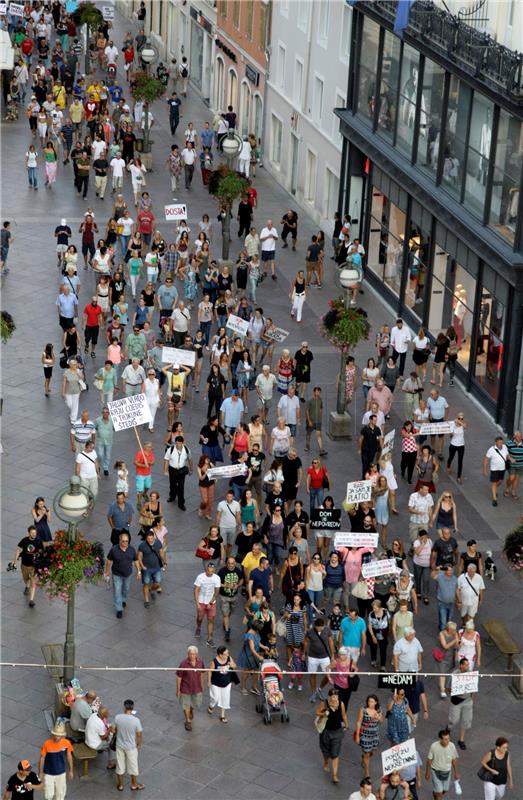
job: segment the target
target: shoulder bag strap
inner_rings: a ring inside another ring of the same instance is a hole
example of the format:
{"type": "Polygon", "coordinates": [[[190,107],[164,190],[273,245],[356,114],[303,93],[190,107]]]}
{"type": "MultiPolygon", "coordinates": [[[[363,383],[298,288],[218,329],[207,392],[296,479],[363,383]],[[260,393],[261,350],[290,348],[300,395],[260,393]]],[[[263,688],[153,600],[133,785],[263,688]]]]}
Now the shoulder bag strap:
{"type": "Polygon", "coordinates": [[[327,656],[330,658],[330,654],[328,650],[327,646],[321,637],[318,633],[316,629],[317,628],[313,628],[314,632],[319,640],[323,646],[325,650],[327,656]]]}
{"type": "Polygon", "coordinates": [[[465,576],[467,582],[472,589],[476,595],[478,598],[479,596],[479,594],[473,585],[468,578],[468,576],[465,576]]]}

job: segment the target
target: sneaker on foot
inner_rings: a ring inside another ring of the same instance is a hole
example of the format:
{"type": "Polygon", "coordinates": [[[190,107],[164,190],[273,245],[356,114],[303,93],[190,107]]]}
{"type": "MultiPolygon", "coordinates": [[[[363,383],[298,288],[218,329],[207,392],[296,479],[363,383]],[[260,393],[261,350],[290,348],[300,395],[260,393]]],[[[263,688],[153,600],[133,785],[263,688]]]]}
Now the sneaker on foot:
{"type": "Polygon", "coordinates": [[[214,649],[216,649],[216,646],[213,640],[212,639],[208,639],[206,642],[206,644],[209,648],[214,649]]]}
{"type": "Polygon", "coordinates": [[[199,627],[197,627],[194,634],[196,638],[199,638],[201,635],[201,628],[199,627]]]}
{"type": "Polygon", "coordinates": [[[116,613],[116,617],[119,619],[121,619],[123,616],[123,612],[121,611],[117,611],[116,613]]]}
{"type": "Polygon", "coordinates": [[[229,642],[230,640],[230,632],[228,629],[224,634],[224,638],[225,642],[229,642]]]}
{"type": "Polygon", "coordinates": [[[291,680],[288,684],[288,689],[291,690],[294,688],[294,684],[291,680]]]}
{"type": "Polygon", "coordinates": [[[36,607],[35,606],[35,602],[33,601],[29,601],[29,604],[28,604],[30,608],[36,607]]]}
{"type": "Polygon", "coordinates": [[[144,606],[145,608],[149,608],[150,607],[150,603],[148,601],[144,601],[144,606]]]}
{"type": "Polygon", "coordinates": [[[302,692],[303,691],[303,687],[300,683],[297,688],[298,692],[302,692]]]}

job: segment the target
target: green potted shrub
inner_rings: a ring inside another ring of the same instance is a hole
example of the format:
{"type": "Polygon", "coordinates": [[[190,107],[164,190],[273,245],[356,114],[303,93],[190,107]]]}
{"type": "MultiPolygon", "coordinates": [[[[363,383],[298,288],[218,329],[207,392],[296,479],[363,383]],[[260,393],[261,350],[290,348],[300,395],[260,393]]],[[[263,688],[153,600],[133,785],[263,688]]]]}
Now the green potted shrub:
{"type": "Polygon", "coordinates": [[[227,165],[222,165],[217,169],[212,172],[209,179],[209,193],[213,195],[217,201],[221,217],[222,227],[222,259],[226,261],[229,257],[230,243],[230,225],[233,203],[246,192],[250,185],[250,181],[245,176],[238,172],[230,169],[227,165]]]}
{"type": "Polygon", "coordinates": [[[103,22],[103,16],[101,11],[91,2],[86,1],[81,3],[73,14],[73,21],[77,27],[86,26],[86,39],[87,45],[85,55],[85,61],[84,70],[86,75],[90,75],[90,38],[93,31],[97,29],[103,22]]]}

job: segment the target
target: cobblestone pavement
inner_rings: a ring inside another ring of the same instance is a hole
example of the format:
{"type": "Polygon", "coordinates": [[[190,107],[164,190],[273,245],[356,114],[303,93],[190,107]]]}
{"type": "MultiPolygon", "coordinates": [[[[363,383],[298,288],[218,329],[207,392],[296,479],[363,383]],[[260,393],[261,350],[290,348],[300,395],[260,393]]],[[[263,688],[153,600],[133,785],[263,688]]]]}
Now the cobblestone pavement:
{"type": "MultiPolygon", "coordinates": [[[[339,787],[334,788],[323,771],[307,693],[286,692],[292,722],[264,727],[253,698],[234,693],[227,729],[204,712],[197,713],[192,735],[184,731],[173,672],[139,671],[140,667],[174,667],[194,640],[192,582],[200,567],[192,553],[204,526],[197,517],[198,493],[194,478],[188,481],[187,513],[167,506],[167,521],[172,545],[162,598],[149,611],[142,607],[140,586],[134,584],[124,620],[115,619],[110,592],[102,587],[78,592],[76,632],[77,663],[87,666],[78,673],[84,687],[95,688],[114,714],[126,697],[133,697],[144,726],[144,744],[140,754],[141,777],[146,786],[143,797],[177,800],[184,798],[317,798],[344,797],[357,788],[361,776],[359,749],[348,735],[342,750],[339,787]],[[88,667],[137,667],[126,671],[94,672],[88,667]]],[[[65,607],[38,594],[36,609],[29,609],[23,596],[19,573],[5,573],[5,567],[31,520],[29,511],[37,495],[44,495],[48,503],[74,470],[68,442],[68,414],[60,397],[59,368],[55,369],[50,400],[44,397],[40,354],[47,341],[60,350],[55,301],[59,281],[54,254],[53,228],[64,215],[76,231],[87,206],[74,192],[71,167],[59,165],[57,186],[33,192],[27,186],[23,157],[30,140],[26,117],[22,113],[18,122],[2,125],[2,219],[12,219],[14,241],[10,256],[11,273],[3,282],[2,307],[13,314],[18,330],[3,351],[2,560],[2,661],[40,663],[42,643],[64,641],[65,607]]],[[[500,559],[501,543],[523,509],[504,497],[496,510],[490,506],[488,484],[481,476],[481,461],[496,428],[458,386],[444,389],[452,416],[463,408],[469,421],[463,485],[444,475],[438,489],[452,489],[458,502],[460,548],[472,534],[482,550],[493,549],[499,569],[497,583],[489,583],[479,621],[492,617],[501,618],[521,643],[521,586],[500,559]]],[[[264,282],[258,300],[277,323],[291,331],[287,344],[292,352],[307,338],[314,352],[313,381],[323,386],[326,409],[334,408],[337,353],[318,336],[318,321],[335,289],[332,262],[327,259],[324,290],[311,290],[303,323],[299,328],[289,317],[288,283],[303,263],[306,245],[315,229],[307,215],[301,212],[298,251],[277,250],[278,282],[264,282]]],[[[521,796],[521,738],[520,707],[509,690],[510,679],[504,675],[504,660],[495,648],[484,648],[483,671],[502,676],[482,679],[467,751],[460,758],[465,800],[479,800],[483,793],[476,774],[481,756],[501,733],[510,736],[517,788],[512,796],[521,796]]],[[[13,772],[20,757],[37,763],[39,746],[47,734],[43,711],[53,706],[53,683],[44,670],[5,666],[2,671],[2,779],[13,772]]],[[[170,225],[162,221],[162,205],[172,199],[164,163],[171,141],[166,110],[160,102],[154,109],[154,171],[147,180],[162,233],[170,239],[170,225]]],[[[333,478],[334,497],[341,500],[347,479],[360,477],[359,461],[355,443],[328,443],[327,463],[333,478]]],[[[259,229],[268,217],[278,221],[294,200],[260,168],[255,182],[260,198],[254,221],[259,229]]],[[[448,716],[447,701],[440,701],[434,677],[426,680],[431,715],[417,727],[416,740],[423,758],[448,716]]],[[[68,798],[112,798],[115,780],[100,759],[91,769],[91,780],[69,782],[68,798]]],[[[103,478],[95,511],[83,528],[88,535],[108,543],[107,506],[114,496],[115,478],[103,478]]],[[[415,626],[425,648],[424,669],[434,670],[430,653],[436,643],[436,606],[433,594],[429,608],[422,606],[415,626]]],[[[216,217],[214,201],[204,192],[197,175],[191,192],[179,191],[177,198],[187,203],[192,227],[205,211],[216,217]]],[[[197,453],[197,435],[205,412],[202,398],[191,394],[181,415],[191,448],[197,453]]],[[[211,114],[192,90],[184,104],[179,134],[190,119],[198,131],[211,114]]],[[[368,288],[361,299],[375,330],[394,316],[368,288]]],[[[157,459],[153,482],[165,500],[168,486],[160,470],[165,428],[163,416],[152,437],[157,459]]],[[[400,515],[392,520],[389,534],[407,538],[407,486],[401,483],[398,496],[400,515]]],[[[116,434],[113,456],[132,462],[136,444],[132,431],[116,434]]],[[[111,200],[100,201],[90,186],[88,200],[102,229],[109,214],[111,200]]],[[[352,728],[359,702],[376,684],[376,677],[365,677],[348,710],[352,728]]],[[[231,652],[236,657],[241,645],[241,610],[234,613],[231,652]]],[[[81,398],[92,417],[99,415],[99,394],[92,389],[81,398]]],[[[87,302],[94,284],[92,275],[81,271],[81,306],[87,302]]],[[[356,353],[359,367],[371,356],[373,335],[356,353]]],[[[361,419],[364,398],[358,390],[353,405],[354,421],[361,419]]],[[[397,399],[390,426],[401,423],[402,410],[397,399]]],[[[117,22],[116,42],[130,25],[120,18],[117,22]]],[[[87,365],[89,379],[102,362],[101,348],[95,363],[87,365]]],[[[299,430],[296,446],[304,459],[304,433],[299,430]]],[[[371,774],[378,779],[379,767],[375,758],[371,774]]],[[[130,182],[125,183],[126,200],[131,201],[130,182]]],[[[202,643],[203,657],[208,663],[211,654],[202,643]]],[[[419,797],[431,796],[426,784],[419,797]]],[[[360,667],[367,670],[371,663],[364,658],[360,667]]],[[[219,234],[213,246],[219,251],[219,234]]]]}

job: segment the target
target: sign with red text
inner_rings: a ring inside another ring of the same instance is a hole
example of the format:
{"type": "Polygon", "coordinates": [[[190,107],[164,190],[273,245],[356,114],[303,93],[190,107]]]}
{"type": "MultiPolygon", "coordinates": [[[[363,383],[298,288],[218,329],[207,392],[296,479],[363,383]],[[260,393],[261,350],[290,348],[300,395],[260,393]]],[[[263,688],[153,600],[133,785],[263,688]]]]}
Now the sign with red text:
{"type": "Polygon", "coordinates": [[[226,327],[241,336],[246,336],[248,331],[249,323],[241,318],[235,315],[231,314],[228,318],[226,323],[226,327]]]}
{"type": "Polygon", "coordinates": [[[395,771],[403,769],[409,766],[413,766],[417,765],[416,746],[414,739],[409,739],[399,744],[394,746],[386,750],[381,753],[382,765],[382,771],[383,775],[387,775],[395,771]]]}
{"type": "Polygon", "coordinates": [[[187,208],[186,204],[170,204],[164,206],[165,220],[168,221],[172,221],[187,220],[187,208]]]}

